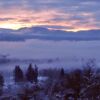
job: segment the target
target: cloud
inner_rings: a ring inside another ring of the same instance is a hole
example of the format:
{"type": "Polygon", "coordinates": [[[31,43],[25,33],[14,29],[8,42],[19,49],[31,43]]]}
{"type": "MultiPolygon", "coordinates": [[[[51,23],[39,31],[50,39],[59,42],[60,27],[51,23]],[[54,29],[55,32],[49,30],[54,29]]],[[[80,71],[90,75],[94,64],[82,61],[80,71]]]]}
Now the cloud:
{"type": "Polygon", "coordinates": [[[60,29],[68,31],[68,30],[71,31],[87,30],[96,29],[100,29],[100,17],[99,19],[100,14],[100,10],[99,3],[100,5],[100,0],[90,1],[92,0],[9,0],[11,1],[5,0],[1,0],[0,3],[0,27],[3,28],[18,29],[23,27],[40,26],[48,26],[48,28],[56,29],[60,29]],[[61,25],[61,29],[60,27],[61,25]]]}
{"type": "Polygon", "coordinates": [[[0,18],[0,21],[4,21],[15,20],[13,18],[0,18]]]}

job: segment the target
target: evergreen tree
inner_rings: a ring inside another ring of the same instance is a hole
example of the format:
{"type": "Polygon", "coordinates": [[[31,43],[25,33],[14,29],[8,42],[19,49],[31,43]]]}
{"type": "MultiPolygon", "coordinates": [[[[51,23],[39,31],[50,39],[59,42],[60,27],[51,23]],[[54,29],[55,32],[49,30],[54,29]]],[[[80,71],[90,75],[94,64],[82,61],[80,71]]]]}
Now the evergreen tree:
{"type": "Polygon", "coordinates": [[[67,87],[65,88],[69,88],[73,90],[74,92],[74,100],[78,100],[79,97],[80,99],[80,94],[82,89],[82,85],[83,81],[82,72],[80,69],[76,69],[78,70],[75,70],[69,73],[69,76],[67,73],[67,87]]]}
{"type": "Polygon", "coordinates": [[[35,67],[35,72],[34,81],[37,82],[38,82],[38,68],[36,64],[35,67]]]}
{"type": "Polygon", "coordinates": [[[2,74],[0,74],[0,87],[4,86],[4,76],[3,78],[2,74]]]}
{"type": "Polygon", "coordinates": [[[65,69],[61,68],[60,75],[61,78],[63,78],[65,74],[64,70],[65,69]]]}
{"type": "Polygon", "coordinates": [[[2,95],[4,83],[4,76],[3,78],[2,74],[0,74],[0,97],[2,95]]]}
{"type": "Polygon", "coordinates": [[[25,79],[24,78],[23,72],[19,66],[16,66],[14,70],[14,81],[17,82],[21,82],[25,79]]]}
{"type": "Polygon", "coordinates": [[[26,73],[26,77],[27,81],[31,82],[32,83],[33,83],[35,74],[34,68],[33,70],[32,65],[31,63],[28,68],[26,73]]]}

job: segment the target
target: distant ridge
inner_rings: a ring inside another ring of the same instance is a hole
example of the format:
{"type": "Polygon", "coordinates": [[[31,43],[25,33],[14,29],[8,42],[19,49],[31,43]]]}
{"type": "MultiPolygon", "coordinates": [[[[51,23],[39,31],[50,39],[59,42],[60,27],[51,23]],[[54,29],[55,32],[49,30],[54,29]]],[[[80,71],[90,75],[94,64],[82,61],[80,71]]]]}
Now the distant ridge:
{"type": "Polygon", "coordinates": [[[63,40],[78,41],[85,41],[100,40],[100,30],[96,30],[80,31],[76,32],[57,30],[50,30],[46,28],[42,27],[29,27],[31,28],[24,27],[26,28],[22,28],[18,30],[5,29],[1,28],[0,29],[0,41],[24,41],[28,39],[35,39],[48,40],[59,41],[63,40]]]}

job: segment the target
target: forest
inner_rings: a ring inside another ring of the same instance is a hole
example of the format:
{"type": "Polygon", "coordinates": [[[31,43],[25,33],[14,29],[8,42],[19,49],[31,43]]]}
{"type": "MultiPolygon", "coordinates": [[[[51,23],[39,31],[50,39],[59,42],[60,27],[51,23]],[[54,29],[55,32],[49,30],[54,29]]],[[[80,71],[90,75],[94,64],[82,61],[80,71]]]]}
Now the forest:
{"type": "Polygon", "coordinates": [[[5,85],[5,79],[2,73],[0,73],[0,100],[100,100],[100,68],[96,67],[96,65],[91,61],[87,63],[86,64],[83,68],[70,70],[69,71],[63,68],[56,69],[45,69],[39,70],[38,66],[30,64],[29,65],[26,71],[23,71],[19,65],[15,66],[14,70],[13,71],[13,79],[14,83],[11,85],[5,85]]]}

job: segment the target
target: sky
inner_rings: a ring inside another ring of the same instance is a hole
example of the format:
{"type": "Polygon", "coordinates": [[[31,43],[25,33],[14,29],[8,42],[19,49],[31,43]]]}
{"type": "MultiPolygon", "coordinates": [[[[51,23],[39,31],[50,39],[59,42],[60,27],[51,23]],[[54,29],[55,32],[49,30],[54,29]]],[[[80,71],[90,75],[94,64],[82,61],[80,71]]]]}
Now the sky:
{"type": "Polygon", "coordinates": [[[39,26],[44,27],[51,29],[56,30],[73,31],[87,30],[91,30],[100,29],[100,0],[0,0],[0,28],[17,29],[19,29],[25,27],[39,26]]]}

